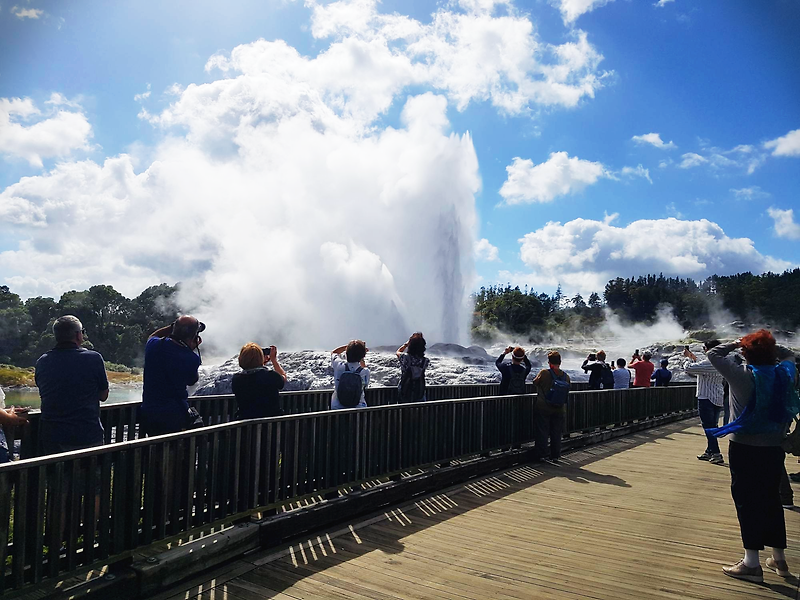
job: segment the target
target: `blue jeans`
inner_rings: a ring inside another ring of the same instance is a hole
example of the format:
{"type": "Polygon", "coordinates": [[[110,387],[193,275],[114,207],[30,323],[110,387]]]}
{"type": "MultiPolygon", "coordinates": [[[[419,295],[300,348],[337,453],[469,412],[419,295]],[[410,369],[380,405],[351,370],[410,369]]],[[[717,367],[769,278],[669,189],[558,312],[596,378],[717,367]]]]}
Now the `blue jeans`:
{"type": "MultiPolygon", "coordinates": [[[[722,408],[715,405],[708,399],[698,398],[698,412],[704,429],[708,429],[718,427],[720,413],[722,408]]],[[[719,454],[720,450],[717,438],[706,432],[707,441],[707,446],[706,453],[711,454],[719,454]]]]}

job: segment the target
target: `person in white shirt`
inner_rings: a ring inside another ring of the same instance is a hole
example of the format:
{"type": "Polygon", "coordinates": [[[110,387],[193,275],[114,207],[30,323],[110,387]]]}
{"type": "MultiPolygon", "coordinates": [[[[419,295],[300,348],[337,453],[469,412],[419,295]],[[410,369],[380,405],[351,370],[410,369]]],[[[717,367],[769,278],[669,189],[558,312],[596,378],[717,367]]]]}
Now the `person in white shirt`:
{"type": "MultiPolygon", "coordinates": [[[[683,354],[694,362],[685,369],[687,373],[697,378],[696,396],[698,400],[698,410],[702,425],[706,430],[718,427],[720,415],[723,409],[724,400],[723,377],[707,358],[701,361],[686,346],[683,354]]],[[[707,445],[705,452],[697,456],[698,460],[707,461],[713,464],[723,464],[724,460],[720,450],[717,438],[706,433],[707,445]]],[[[720,341],[715,339],[705,342],[703,351],[707,354],[709,350],[719,345],[720,341]]]]}
{"type": "Polygon", "coordinates": [[[631,372],[626,368],[626,362],[624,358],[619,358],[616,362],[616,367],[613,372],[614,382],[614,389],[627,389],[630,387],[631,377],[631,372]]]}

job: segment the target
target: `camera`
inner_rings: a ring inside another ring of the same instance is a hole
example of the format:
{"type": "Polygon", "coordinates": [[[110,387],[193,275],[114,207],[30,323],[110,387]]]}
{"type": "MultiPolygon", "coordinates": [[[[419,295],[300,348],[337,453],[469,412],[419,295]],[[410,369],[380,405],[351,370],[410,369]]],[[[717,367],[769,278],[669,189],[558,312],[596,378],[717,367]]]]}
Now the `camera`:
{"type": "Polygon", "coordinates": [[[686,351],[690,351],[689,346],[687,345],[685,345],[684,348],[686,351]]]}
{"type": "Polygon", "coordinates": [[[262,347],[262,351],[265,357],[267,357],[270,355],[271,349],[271,345],[264,345],[266,346],[262,347]]]}

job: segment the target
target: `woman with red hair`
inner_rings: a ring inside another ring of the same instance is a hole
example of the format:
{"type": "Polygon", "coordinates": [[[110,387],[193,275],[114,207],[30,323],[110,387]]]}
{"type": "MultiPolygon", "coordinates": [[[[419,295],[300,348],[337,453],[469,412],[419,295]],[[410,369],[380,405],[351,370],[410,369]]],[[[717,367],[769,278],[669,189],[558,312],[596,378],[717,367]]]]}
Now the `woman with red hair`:
{"type": "Polygon", "coordinates": [[[793,360],[778,361],[779,357],[792,356],[788,350],[779,346],[770,332],[762,329],[733,342],[718,345],[708,351],[707,358],[729,384],[731,409],[733,421],[725,426],[707,431],[718,437],[731,434],[728,459],[731,475],[731,493],[736,507],[745,554],[744,558],[733,566],[722,567],[725,574],[735,578],[758,583],[763,582],[763,571],[759,561],[759,551],[770,545],[773,555],[767,559],[766,566],[782,577],[790,576],[785,556],[786,534],[784,515],[779,492],[785,457],[781,444],[793,417],[798,412],[798,397],[794,387],[796,368],[793,360]],[[727,356],[739,347],[747,365],[739,364],[727,356]]]}

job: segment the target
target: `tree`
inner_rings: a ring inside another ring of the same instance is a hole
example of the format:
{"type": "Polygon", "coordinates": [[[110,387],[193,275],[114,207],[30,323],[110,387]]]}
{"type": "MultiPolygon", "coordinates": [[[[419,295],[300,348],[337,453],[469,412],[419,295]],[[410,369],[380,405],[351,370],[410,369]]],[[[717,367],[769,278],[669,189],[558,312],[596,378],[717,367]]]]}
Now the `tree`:
{"type": "Polygon", "coordinates": [[[596,292],[592,292],[589,297],[588,306],[593,309],[602,308],[602,303],[600,297],[596,292]]]}
{"type": "Polygon", "coordinates": [[[570,301],[575,309],[581,309],[586,308],[586,304],[581,294],[577,293],[570,301]]]}

